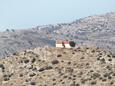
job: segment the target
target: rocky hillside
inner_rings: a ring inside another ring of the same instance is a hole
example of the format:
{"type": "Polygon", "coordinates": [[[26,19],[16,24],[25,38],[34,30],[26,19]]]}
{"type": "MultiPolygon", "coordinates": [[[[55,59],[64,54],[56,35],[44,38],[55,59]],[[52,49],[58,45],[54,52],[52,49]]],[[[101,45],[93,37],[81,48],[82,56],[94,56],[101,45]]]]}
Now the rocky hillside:
{"type": "Polygon", "coordinates": [[[95,45],[111,51],[115,51],[115,46],[114,48],[115,40],[115,13],[109,13],[102,15],[98,15],[86,17],[75,21],[70,23],[66,23],[54,25],[50,25],[38,26],[34,28],[32,28],[25,30],[6,30],[5,32],[1,32],[0,35],[0,57],[6,57],[6,56],[15,52],[21,51],[26,49],[33,48],[46,45],[54,46],[56,38],[57,39],[66,39],[73,40],[79,45],[95,45]]]}
{"type": "Polygon", "coordinates": [[[68,24],[62,25],[62,28],[54,31],[56,32],[54,33],[57,33],[57,38],[60,38],[61,37],[65,39],[71,39],[75,41],[79,45],[95,45],[111,51],[115,51],[115,46],[114,48],[115,40],[115,35],[114,37],[115,31],[115,13],[106,13],[108,14],[98,16],[100,15],[91,16],[77,20],[73,22],[68,24]]]}
{"type": "Polygon", "coordinates": [[[10,58],[2,59],[0,61],[0,86],[114,86],[115,84],[115,55],[110,53],[110,52],[103,51],[102,49],[90,47],[87,47],[83,46],[85,47],[80,47],[76,49],[60,49],[51,47],[37,48],[33,50],[27,50],[23,52],[19,53],[13,53],[15,54],[9,57],[10,58]]]}
{"type": "Polygon", "coordinates": [[[18,52],[28,49],[31,49],[37,47],[37,46],[42,47],[45,45],[54,46],[55,42],[56,41],[47,38],[46,35],[43,34],[38,32],[39,31],[31,30],[19,30],[21,31],[17,31],[11,32],[12,31],[1,32],[0,35],[0,57],[2,58],[12,54],[18,52]]]}

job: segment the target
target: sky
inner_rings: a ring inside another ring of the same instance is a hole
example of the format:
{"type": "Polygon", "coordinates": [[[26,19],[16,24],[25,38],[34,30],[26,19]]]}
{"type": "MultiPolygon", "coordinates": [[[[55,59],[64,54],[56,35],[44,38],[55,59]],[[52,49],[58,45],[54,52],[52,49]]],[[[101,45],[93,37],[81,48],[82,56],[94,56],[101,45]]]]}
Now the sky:
{"type": "Polygon", "coordinates": [[[115,0],[0,0],[0,30],[11,29],[24,29],[38,26],[43,25],[51,24],[64,23],[68,23],[80,18],[81,18],[93,15],[98,15],[103,14],[109,12],[115,12],[115,0]]]}

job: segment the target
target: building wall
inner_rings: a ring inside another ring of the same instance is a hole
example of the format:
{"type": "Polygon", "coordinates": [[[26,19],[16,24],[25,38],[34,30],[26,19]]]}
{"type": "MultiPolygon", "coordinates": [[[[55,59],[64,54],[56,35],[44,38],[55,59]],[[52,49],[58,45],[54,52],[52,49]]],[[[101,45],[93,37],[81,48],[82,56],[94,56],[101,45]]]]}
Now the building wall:
{"type": "Polygon", "coordinates": [[[69,44],[65,44],[65,48],[72,48],[69,44]]]}
{"type": "Polygon", "coordinates": [[[70,42],[68,41],[63,41],[59,40],[58,42],[57,40],[55,45],[57,48],[72,48],[72,46],[70,46],[70,42]],[[64,46],[65,46],[66,47],[64,47],[64,46]]]}
{"type": "MultiPolygon", "coordinates": [[[[64,46],[61,44],[56,44],[56,47],[59,48],[64,48],[64,46]]],[[[72,48],[69,44],[65,44],[65,49],[66,48],[72,48]]]]}
{"type": "Polygon", "coordinates": [[[59,48],[65,48],[61,45],[63,44],[56,44],[56,47],[59,48]]]}

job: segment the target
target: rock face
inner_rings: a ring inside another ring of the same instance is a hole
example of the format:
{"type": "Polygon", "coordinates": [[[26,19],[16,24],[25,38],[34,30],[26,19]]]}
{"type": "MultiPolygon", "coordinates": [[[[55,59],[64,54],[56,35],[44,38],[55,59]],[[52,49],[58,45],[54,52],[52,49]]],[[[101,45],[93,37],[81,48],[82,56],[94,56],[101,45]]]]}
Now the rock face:
{"type": "Polygon", "coordinates": [[[38,26],[34,28],[31,28],[27,30],[6,30],[5,32],[1,32],[0,35],[0,57],[6,57],[6,56],[11,54],[17,52],[31,48],[32,49],[38,47],[47,45],[54,46],[56,38],[57,39],[62,39],[66,40],[66,39],[70,40],[74,40],[78,45],[95,45],[114,52],[115,50],[114,43],[115,45],[115,13],[106,13],[108,14],[101,15],[91,16],[80,19],[70,23],[66,23],[54,25],[50,25],[38,26]]]}
{"type": "Polygon", "coordinates": [[[51,47],[37,48],[33,50],[27,50],[23,52],[19,53],[16,53],[8,58],[0,60],[0,86],[114,86],[115,84],[115,55],[110,53],[110,52],[103,51],[102,49],[91,47],[87,47],[83,46],[85,47],[80,47],[76,49],[63,49],[55,48],[51,47]]]}

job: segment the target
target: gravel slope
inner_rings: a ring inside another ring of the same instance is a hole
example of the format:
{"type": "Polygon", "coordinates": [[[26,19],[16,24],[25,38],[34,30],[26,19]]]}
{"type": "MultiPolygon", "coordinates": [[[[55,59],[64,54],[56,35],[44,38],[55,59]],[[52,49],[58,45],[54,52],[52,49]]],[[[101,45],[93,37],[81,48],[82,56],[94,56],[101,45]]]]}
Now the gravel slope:
{"type": "Polygon", "coordinates": [[[115,84],[115,55],[114,55],[109,52],[104,51],[101,49],[94,47],[87,47],[83,46],[85,47],[80,47],[76,49],[60,49],[51,47],[37,48],[33,50],[27,50],[23,52],[19,53],[16,53],[8,58],[0,60],[0,86],[114,86],[115,84]]]}

